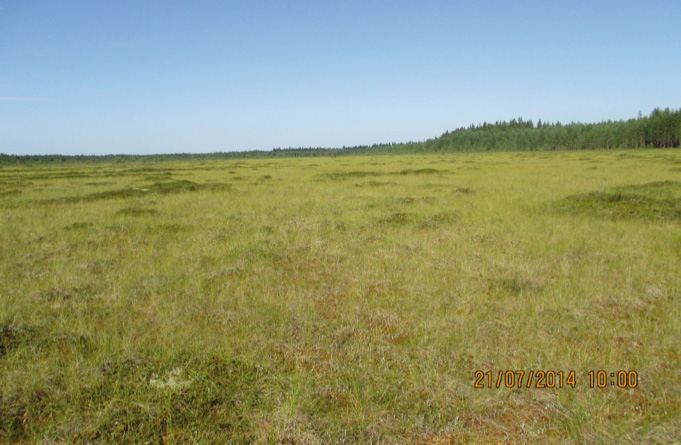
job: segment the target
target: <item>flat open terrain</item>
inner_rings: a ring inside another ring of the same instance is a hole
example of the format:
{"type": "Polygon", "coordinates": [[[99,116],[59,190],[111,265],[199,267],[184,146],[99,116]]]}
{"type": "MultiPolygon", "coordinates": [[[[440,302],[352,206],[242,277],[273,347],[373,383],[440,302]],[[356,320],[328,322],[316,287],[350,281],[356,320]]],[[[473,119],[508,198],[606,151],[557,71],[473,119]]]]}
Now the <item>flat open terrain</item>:
{"type": "Polygon", "coordinates": [[[598,151],[244,160],[180,163],[91,164],[0,168],[0,441],[129,442],[223,442],[312,443],[357,442],[392,443],[579,442],[662,443],[681,439],[681,150],[598,151]],[[476,370],[492,372],[478,383],[496,386],[499,370],[526,371],[521,388],[474,388],[476,370]],[[562,388],[527,387],[529,371],[563,371],[562,388]],[[636,388],[618,388],[618,371],[637,371],[636,388]],[[605,388],[590,388],[591,371],[606,371],[605,388]],[[575,370],[574,388],[565,380],[575,370]]]}

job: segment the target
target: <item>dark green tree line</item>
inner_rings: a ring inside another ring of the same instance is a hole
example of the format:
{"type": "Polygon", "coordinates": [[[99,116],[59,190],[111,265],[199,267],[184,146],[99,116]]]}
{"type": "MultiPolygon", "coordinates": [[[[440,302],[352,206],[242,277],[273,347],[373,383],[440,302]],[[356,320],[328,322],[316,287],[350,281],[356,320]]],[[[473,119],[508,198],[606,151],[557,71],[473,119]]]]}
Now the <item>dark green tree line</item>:
{"type": "Polygon", "coordinates": [[[462,128],[444,134],[438,138],[426,141],[421,148],[422,151],[490,151],[513,150],[547,150],[564,149],[568,150],[587,149],[640,148],[678,147],[680,143],[681,125],[681,110],[662,109],[657,108],[649,116],[623,121],[610,121],[594,124],[572,123],[564,125],[559,122],[552,124],[539,121],[536,126],[532,121],[525,121],[521,118],[510,121],[462,128]]]}

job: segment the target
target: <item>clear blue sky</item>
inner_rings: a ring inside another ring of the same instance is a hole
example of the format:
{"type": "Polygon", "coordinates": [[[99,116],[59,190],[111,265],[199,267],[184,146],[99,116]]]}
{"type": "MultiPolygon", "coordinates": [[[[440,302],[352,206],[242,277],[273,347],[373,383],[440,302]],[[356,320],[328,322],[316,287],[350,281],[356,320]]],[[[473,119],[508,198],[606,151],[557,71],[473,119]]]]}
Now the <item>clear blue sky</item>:
{"type": "Polygon", "coordinates": [[[658,107],[681,108],[681,0],[614,1],[417,1],[161,0],[0,0],[0,152],[16,154],[79,154],[205,152],[311,146],[334,147],[428,139],[463,125],[516,118],[568,122],[630,118],[658,107]]]}

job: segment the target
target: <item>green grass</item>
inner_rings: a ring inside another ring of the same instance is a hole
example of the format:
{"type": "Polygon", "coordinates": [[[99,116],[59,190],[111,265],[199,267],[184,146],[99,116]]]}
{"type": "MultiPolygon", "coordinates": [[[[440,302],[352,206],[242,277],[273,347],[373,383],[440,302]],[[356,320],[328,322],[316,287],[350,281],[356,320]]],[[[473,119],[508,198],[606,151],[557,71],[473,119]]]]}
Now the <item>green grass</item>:
{"type": "Polygon", "coordinates": [[[2,167],[0,179],[0,441],[90,443],[161,442],[240,443],[471,443],[507,442],[671,443],[681,437],[681,304],[681,179],[671,165],[681,163],[681,151],[669,150],[515,153],[256,160],[2,167]],[[576,388],[474,388],[476,370],[575,370],[576,388]],[[640,383],[636,389],[589,388],[589,370],[637,370],[640,383]]]}

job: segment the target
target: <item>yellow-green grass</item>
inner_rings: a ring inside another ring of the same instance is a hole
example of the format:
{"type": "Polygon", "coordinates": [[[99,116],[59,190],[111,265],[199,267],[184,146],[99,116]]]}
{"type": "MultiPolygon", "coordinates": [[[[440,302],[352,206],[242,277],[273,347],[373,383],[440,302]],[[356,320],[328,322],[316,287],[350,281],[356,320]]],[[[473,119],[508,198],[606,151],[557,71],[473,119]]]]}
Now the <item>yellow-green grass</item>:
{"type": "Polygon", "coordinates": [[[677,150],[640,150],[245,160],[207,162],[7,167],[0,168],[0,441],[128,442],[397,443],[580,442],[670,442],[681,438],[681,152],[677,150]],[[576,371],[576,387],[474,389],[475,371],[526,370],[576,371]],[[637,388],[590,388],[588,371],[638,371],[637,388]]]}

